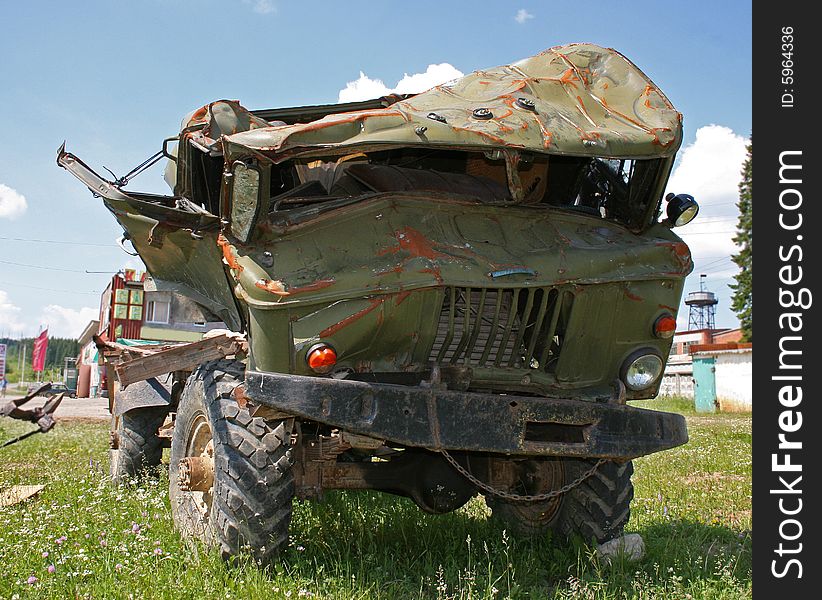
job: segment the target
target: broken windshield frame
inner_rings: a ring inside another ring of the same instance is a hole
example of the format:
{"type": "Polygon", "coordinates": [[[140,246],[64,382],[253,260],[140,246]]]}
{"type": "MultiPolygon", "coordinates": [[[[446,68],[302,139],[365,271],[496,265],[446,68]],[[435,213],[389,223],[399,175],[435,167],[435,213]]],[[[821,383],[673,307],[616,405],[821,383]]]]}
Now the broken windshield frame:
{"type": "Polygon", "coordinates": [[[519,202],[513,200],[508,161],[501,160],[498,153],[431,148],[397,148],[374,152],[355,152],[342,156],[299,158],[277,163],[250,157],[248,161],[271,171],[266,213],[273,219],[299,209],[307,209],[314,214],[385,193],[428,194],[434,202],[438,198],[453,198],[491,205],[557,209],[616,222],[635,232],[642,231],[654,222],[670,166],[669,159],[626,159],[535,154],[523,154],[515,164],[522,196],[519,202]]]}

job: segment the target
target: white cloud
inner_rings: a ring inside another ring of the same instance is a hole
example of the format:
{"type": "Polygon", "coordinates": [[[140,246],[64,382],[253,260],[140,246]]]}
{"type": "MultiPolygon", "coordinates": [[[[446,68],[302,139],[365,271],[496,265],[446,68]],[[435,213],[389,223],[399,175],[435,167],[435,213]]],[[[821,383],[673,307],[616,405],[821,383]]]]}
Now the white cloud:
{"type": "Polygon", "coordinates": [[[405,73],[393,88],[389,88],[382,80],[371,78],[361,71],[358,79],[347,83],[345,88],[339,91],[338,102],[351,102],[376,98],[394,93],[400,94],[417,93],[427,90],[435,86],[463,76],[463,73],[448,63],[429,64],[426,71],[422,73],[409,74],[405,73]]]}
{"type": "MultiPolygon", "coordinates": [[[[699,289],[701,272],[706,274],[706,288],[717,294],[720,302],[717,311],[717,326],[737,326],[731,308],[731,291],[727,284],[733,283],[732,277],[738,273],[738,268],[729,258],[739,250],[733,241],[739,212],[736,206],[743,162],[746,157],[746,139],[725,126],[709,125],[697,129],[695,141],[680,152],[680,159],[669,180],[667,192],[691,194],[700,203],[700,212],[691,224],[675,229],[676,233],[682,237],[690,247],[695,265],[694,270],[686,282],[685,293],[699,289]]],[[[688,309],[683,303],[678,316],[678,329],[688,329],[688,309]]]]}
{"type": "Polygon", "coordinates": [[[746,156],[746,139],[725,126],[709,125],[697,129],[695,141],[682,151],[680,161],[670,178],[667,191],[675,193],[689,193],[700,203],[700,211],[693,223],[675,230],[690,246],[699,268],[699,259],[706,257],[716,258],[731,255],[739,250],[732,240],[735,233],[738,210],[735,205],[738,198],[738,187],[741,177],[742,166],[746,156]]]}
{"type": "Polygon", "coordinates": [[[15,219],[23,214],[27,209],[27,202],[24,196],[10,187],[0,183],[0,218],[15,219]]]}
{"type": "Polygon", "coordinates": [[[48,325],[50,337],[62,337],[75,338],[81,334],[83,330],[90,321],[98,318],[99,309],[90,307],[85,307],[78,309],[67,308],[59,305],[52,304],[45,306],[38,321],[48,325]]]}
{"type": "Polygon", "coordinates": [[[8,296],[7,292],[0,290],[0,335],[6,335],[15,336],[20,333],[25,329],[25,324],[21,322],[20,318],[21,308],[15,305],[8,296]]]}
{"type": "Polygon", "coordinates": [[[267,14],[276,13],[277,9],[272,0],[243,0],[243,3],[247,5],[252,5],[252,9],[255,13],[262,14],[267,14]]]}
{"type": "Polygon", "coordinates": [[[13,302],[6,291],[0,289],[0,336],[7,335],[14,337],[19,335],[28,336],[36,335],[39,326],[48,326],[49,332],[49,337],[58,337],[77,338],[91,320],[97,319],[99,314],[99,308],[83,307],[79,309],[68,308],[57,304],[51,304],[44,307],[36,320],[25,316],[22,309],[13,302]]]}
{"type": "Polygon", "coordinates": [[[525,24],[529,20],[534,19],[534,14],[530,13],[525,9],[519,9],[516,14],[514,18],[515,21],[520,24],[525,24]]]}

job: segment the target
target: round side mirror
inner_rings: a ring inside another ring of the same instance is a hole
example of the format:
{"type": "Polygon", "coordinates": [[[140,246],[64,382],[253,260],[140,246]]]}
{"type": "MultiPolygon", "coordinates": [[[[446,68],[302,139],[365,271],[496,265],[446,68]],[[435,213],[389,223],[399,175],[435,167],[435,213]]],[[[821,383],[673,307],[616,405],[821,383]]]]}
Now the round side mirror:
{"type": "Polygon", "coordinates": [[[668,202],[666,211],[667,215],[667,219],[671,227],[677,227],[685,225],[692,221],[697,215],[699,211],[699,205],[693,197],[687,194],[681,194],[675,195],[670,193],[665,197],[668,202]]]}

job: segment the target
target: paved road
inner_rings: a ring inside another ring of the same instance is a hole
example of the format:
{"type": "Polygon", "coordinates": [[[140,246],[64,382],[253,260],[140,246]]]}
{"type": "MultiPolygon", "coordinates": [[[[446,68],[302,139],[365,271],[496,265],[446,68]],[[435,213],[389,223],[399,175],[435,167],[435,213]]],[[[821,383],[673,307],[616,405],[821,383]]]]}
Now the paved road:
{"type": "MultiPolygon", "coordinates": [[[[108,398],[72,398],[64,397],[55,414],[56,419],[75,419],[80,418],[84,419],[103,420],[107,421],[110,417],[108,410],[108,398]]],[[[37,397],[25,404],[22,408],[29,409],[43,405],[48,398],[44,397],[37,397]]],[[[20,396],[12,396],[11,394],[6,398],[0,398],[0,403],[4,402],[20,396]]]]}

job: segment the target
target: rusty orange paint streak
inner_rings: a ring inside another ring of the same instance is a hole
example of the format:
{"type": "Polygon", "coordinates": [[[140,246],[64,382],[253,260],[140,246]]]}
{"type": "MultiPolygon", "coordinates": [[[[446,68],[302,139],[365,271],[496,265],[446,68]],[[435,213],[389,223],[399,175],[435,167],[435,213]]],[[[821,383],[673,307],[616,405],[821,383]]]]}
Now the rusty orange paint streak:
{"type": "Polygon", "coordinates": [[[514,79],[516,80],[512,80],[517,84],[513,89],[513,91],[519,91],[526,87],[528,84],[529,79],[514,79]]]}
{"type": "Polygon", "coordinates": [[[403,291],[396,294],[396,298],[395,302],[396,306],[398,306],[404,302],[404,300],[408,298],[408,296],[412,293],[409,291],[403,291]]]}
{"type": "Polygon", "coordinates": [[[221,248],[224,258],[231,269],[236,271],[237,274],[243,271],[243,267],[237,262],[236,256],[233,251],[230,242],[220,233],[217,238],[217,243],[221,248]]]}
{"type": "Polygon", "coordinates": [[[340,113],[346,117],[340,118],[322,119],[322,120],[295,127],[294,133],[303,133],[320,130],[342,124],[355,122],[364,120],[370,117],[399,117],[407,121],[407,117],[400,112],[395,110],[389,111],[385,109],[376,109],[371,111],[366,111],[347,113],[340,113]]]}
{"type": "Polygon", "coordinates": [[[286,296],[290,293],[286,291],[285,286],[281,281],[275,280],[261,279],[255,282],[255,286],[278,296],[286,296]]]}
{"type": "Polygon", "coordinates": [[[559,79],[563,84],[569,84],[576,87],[576,83],[579,79],[576,74],[574,68],[568,68],[559,79]]]}
{"type": "Polygon", "coordinates": [[[332,278],[328,279],[319,280],[313,283],[304,286],[289,288],[288,293],[292,295],[302,293],[319,290],[330,286],[334,284],[335,280],[332,278]]]}
{"type": "Polygon", "coordinates": [[[647,107],[650,100],[651,94],[654,94],[658,99],[662,101],[665,106],[670,109],[673,109],[673,105],[656,89],[648,83],[643,91],[642,95],[648,97],[648,100],[646,100],[646,105],[647,107]]]}
{"type": "MultiPolygon", "coordinates": [[[[580,69],[565,55],[560,52],[554,52],[568,66],[569,70],[573,72],[575,81],[580,81],[586,88],[590,83],[587,75],[590,75],[591,71],[589,69],[585,68],[580,69]]],[[[567,70],[563,76],[563,80],[568,74],[567,70]]]]}
{"type": "Polygon", "coordinates": [[[438,284],[442,284],[443,280],[440,269],[435,267],[425,268],[420,270],[421,273],[428,273],[432,275],[438,284]]]}
{"type": "Polygon", "coordinates": [[[317,281],[308,285],[286,289],[285,285],[282,281],[275,280],[259,279],[254,286],[279,296],[289,296],[307,292],[314,291],[328,287],[335,283],[335,279],[326,279],[317,281]]]}
{"type": "Polygon", "coordinates": [[[534,117],[540,129],[541,134],[543,138],[543,147],[547,149],[552,145],[553,141],[553,133],[548,130],[542,120],[537,116],[534,117]]]}
{"type": "Polygon", "coordinates": [[[187,126],[192,126],[200,123],[205,122],[208,111],[209,105],[205,105],[195,111],[192,115],[188,122],[187,126]]]}
{"type": "Polygon", "coordinates": [[[640,296],[632,293],[628,290],[626,288],[625,292],[625,296],[631,300],[637,302],[642,302],[645,300],[640,296]]]}
{"type": "Polygon", "coordinates": [[[649,133],[652,133],[652,129],[648,127],[629,117],[621,112],[614,109],[609,106],[606,100],[602,99],[592,96],[596,100],[605,108],[611,113],[616,115],[643,130],[649,133]]]}
{"type": "Polygon", "coordinates": [[[589,122],[590,123],[595,126],[595,122],[590,116],[584,105],[584,103],[581,97],[577,96],[576,98],[578,102],[578,109],[589,122]]]}
{"type": "MultiPolygon", "coordinates": [[[[403,272],[404,262],[393,267],[380,271],[376,272],[375,275],[379,276],[386,275],[392,273],[399,274],[403,272]]],[[[385,254],[384,250],[381,254],[385,254]]]]}
{"type": "Polygon", "coordinates": [[[435,250],[431,241],[427,239],[424,235],[417,230],[411,227],[406,227],[393,233],[399,245],[381,250],[377,255],[395,254],[403,249],[413,257],[422,257],[430,260],[434,260],[438,258],[448,258],[448,256],[435,250]]]}
{"type": "Polygon", "coordinates": [[[661,141],[659,136],[660,132],[671,132],[670,128],[655,128],[649,131],[655,137],[652,141],[653,145],[658,145],[664,147],[670,146],[674,141],[676,137],[672,137],[666,144],[661,141]]]}
{"type": "Polygon", "coordinates": [[[506,140],[497,136],[482,131],[465,128],[455,126],[451,126],[453,130],[458,132],[463,131],[475,134],[479,136],[484,137],[496,143],[497,144],[512,147],[524,147],[519,144],[513,144],[506,140]]]}
{"type": "Polygon", "coordinates": [[[564,85],[569,85],[576,88],[576,82],[580,80],[575,73],[574,68],[569,68],[559,77],[553,77],[539,78],[542,80],[552,81],[560,83],[564,85]]]}
{"type": "Polygon", "coordinates": [[[370,305],[351,315],[339,322],[323,330],[319,334],[321,338],[332,336],[340,330],[353,323],[371,312],[381,305],[388,296],[382,296],[370,300],[370,305]]]}
{"type": "Polygon", "coordinates": [[[675,254],[679,261],[685,264],[689,263],[691,259],[691,255],[690,250],[686,243],[682,242],[658,242],[657,246],[670,248],[673,253],[675,254]]]}
{"type": "Polygon", "coordinates": [[[508,94],[504,94],[499,96],[498,95],[498,99],[503,101],[509,108],[513,108],[513,106],[516,101],[516,100],[513,95],[508,94]]]}

